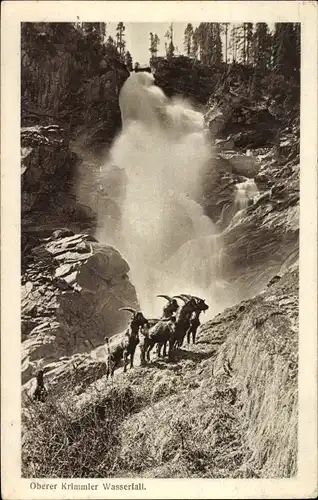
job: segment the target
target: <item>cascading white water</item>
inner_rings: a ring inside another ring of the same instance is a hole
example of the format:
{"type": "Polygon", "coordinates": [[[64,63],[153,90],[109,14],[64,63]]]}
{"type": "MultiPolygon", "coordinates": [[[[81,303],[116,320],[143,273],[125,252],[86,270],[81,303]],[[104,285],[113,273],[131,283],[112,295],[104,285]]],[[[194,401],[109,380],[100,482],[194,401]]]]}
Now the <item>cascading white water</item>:
{"type": "Polygon", "coordinates": [[[254,201],[254,199],[259,193],[258,189],[253,179],[246,179],[245,181],[240,183],[236,184],[236,188],[235,207],[238,212],[246,208],[247,208],[250,200],[254,201]]]}
{"type": "MultiPolygon", "coordinates": [[[[123,129],[110,150],[110,163],[125,170],[127,178],[126,192],[122,205],[121,231],[116,235],[109,235],[112,241],[128,261],[131,269],[131,279],[135,286],[142,309],[147,315],[159,315],[162,308],[162,302],[155,298],[157,294],[169,294],[190,293],[204,297],[210,304],[210,315],[218,311],[223,304],[217,305],[216,295],[220,299],[220,290],[224,284],[220,285],[219,264],[222,246],[221,240],[211,220],[203,214],[203,210],[193,199],[197,192],[200,172],[205,162],[210,160],[211,153],[204,126],[203,115],[190,107],[185,101],[168,99],[160,89],[154,85],[154,79],[150,73],[132,73],[122,88],[119,101],[122,115],[123,129]]],[[[102,233],[104,213],[100,213],[99,225],[102,233]]]]}

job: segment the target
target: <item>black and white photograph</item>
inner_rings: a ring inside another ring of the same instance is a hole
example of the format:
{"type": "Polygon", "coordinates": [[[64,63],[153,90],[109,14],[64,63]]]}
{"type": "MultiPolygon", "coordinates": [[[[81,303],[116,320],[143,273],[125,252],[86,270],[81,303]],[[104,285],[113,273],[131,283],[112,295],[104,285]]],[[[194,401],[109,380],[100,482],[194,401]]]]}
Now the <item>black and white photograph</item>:
{"type": "Polygon", "coordinates": [[[144,479],[296,479],[299,473],[299,344],[300,174],[306,167],[301,157],[302,26],[301,22],[250,22],[249,17],[238,22],[188,21],[133,22],[98,15],[96,21],[73,15],[73,21],[21,21],[20,26],[20,273],[20,308],[21,478],[28,480],[28,496],[48,488],[42,480],[68,479],[65,494],[95,494],[94,480],[101,480],[98,494],[107,496],[124,489],[129,498],[148,498],[144,479]],[[126,487],[113,481],[124,478],[126,487]]]}

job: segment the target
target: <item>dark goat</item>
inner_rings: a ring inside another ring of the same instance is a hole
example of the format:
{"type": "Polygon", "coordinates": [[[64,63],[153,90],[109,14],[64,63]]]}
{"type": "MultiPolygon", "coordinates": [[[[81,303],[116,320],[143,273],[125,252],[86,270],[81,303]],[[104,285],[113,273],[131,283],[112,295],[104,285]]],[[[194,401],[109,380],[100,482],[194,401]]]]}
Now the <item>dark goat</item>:
{"type": "Polygon", "coordinates": [[[195,298],[188,295],[183,294],[176,297],[183,300],[184,304],[179,308],[176,314],[176,325],[173,337],[169,341],[169,353],[173,353],[172,352],[176,346],[181,347],[185,336],[190,326],[190,319],[192,314],[196,309],[196,302],[195,298]]]}
{"type": "Polygon", "coordinates": [[[157,295],[157,297],[161,297],[166,299],[169,302],[164,306],[163,310],[163,314],[162,317],[165,318],[169,318],[174,314],[176,313],[179,307],[178,303],[175,297],[170,297],[167,295],[157,295]]]}
{"type": "Polygon", "coordinates": [[[131,308],[124,307],[118,310],[126,310],[132,313],[132,317],[129,325],[125,333],[124,333],[122,341],[112,350],[110,348],[108,338],[106,341],[108,348],[108,358],[106,364],[106,377],[108,378],[109,375],[113,376],[115,369],[120,363],[123,358],[124,360],[124,373],[127,369],[128,359],[130,356],[130,367],[133,367],[134,356],[136,348],[139,343],[139,329],[149,324],[148,322],[141,312],[138,312],[131,308]]]}
{"type": "MultiPolygon", "coordinates": [[[[169,302],[164,306],[163,311],[163,313],[161,319],[167,319],[167,318],[171,319],[176,316],[175,315],[179,308],[179,305],[176,299],[176,296],[171,297],[167,295],[157,295],[157,297],[161,297],[166,299],[169,302]]],[[[166,341],[157,343],[157,354],[159,358],[161,354],[161,350],[162,346],[164,347],[163,352],[163,357],[166,356],[166,350],[168,339],[166,341]]],[[[170,334],[174,331],[175,327],[175,325],[174,324],[169,326],[170,334]]],[[[174,319],[173,322],[175,323],[174,319]]]]}
{"type": "MultiPolygon", "coordinates": [[[[146,332],[142,332],[144,335],[144,339],[141,345],[141,364],[143,364],[147,361],[150,361],[150,352],[156,343],[158,347],[157,352],[158,356],[160,356],[161,347],[164,346],[163,355],[164,357],[166,354],[166,346],[168,341],[174,336],[176,319],[174,315],[169,318],[162,318],[146,332]]],[[[169,351],[169,357],[170,355],[170,349],[169,351]]]]}
{"type": "Polygon", "coordinates": [[[41,402],[45,402],[47,395],[47,391],[44,385],[44,372],[43,370],[39,370],[36,377],[37,384],[35,390],[33,394],[33,399],[41,402]]]}
{"type": "Polygon", "coordinates": [[[206,311],[209,307],[205,302],[205,300],[198,297],[194,297],[196,300],[196,309],[192,314],[190,318],[190,325],[186,333],[187,337],[187,341],[188,345],[190,343],[191,335],[192,333],[192,338],[193,344],[195,344],[196,336],[197,331],[201,323],[199,318],[201,313],[206,311]]]}

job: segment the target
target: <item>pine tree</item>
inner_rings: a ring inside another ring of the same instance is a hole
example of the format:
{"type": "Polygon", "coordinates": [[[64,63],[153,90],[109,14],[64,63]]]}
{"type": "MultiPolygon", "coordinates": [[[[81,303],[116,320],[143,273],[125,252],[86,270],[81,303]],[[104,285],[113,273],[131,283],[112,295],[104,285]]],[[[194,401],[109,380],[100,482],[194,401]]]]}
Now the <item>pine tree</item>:
{"type": "Polygon", "coordinates": [[[238,27],[237,36],[238,34],[238,42],[239,50],[238,61],[244,64],[245,65],[246,64],[247,52],[247,34],[246,23],[241,23],[243,24],[238,27]]]}
{"type": "Polygon", "coordinates": [[[151,54],[150,61],[151,62],[153,58],[157,57],[159,42],[160,44],[160,40],[157,34],[153,34],[151,31],[150,36],[150,46],[149,50],[151,54]]]}
{"type": "Polygon", "coordinates": [[[116,46],[114,39],[110,36],[109,36],[106,43],[105,48],[106,55],[111,58],[115,58],[119,59],[119,53],[116,46]]]}
{"type": "Polygon", "coordinates": [[[125,55],[125,63],[127,67],[127,69],[131,72],[133,68],[133,62],[132,57],[129,51],[127,51],[125,55]]]}
{"type": "Polygon", "coordinates": [[[119,22],[116,28],[116,37],[117,43],[116,43],[119,54],[119,57],[122,62],[124,62],[125,51],[125,47],[126,43],[124,38],[125,34],[125,27],[123,23],[124,22],[119,22]]]}
{"type": "Polygon", "coordinates": [[[231,54],[231,57],[232,63],[237,61],[238,49],[238,27],[235,23],[231,28],[230,35],[229,46],[229,50],[231,54]]]}
{"type": "Polygon", "coordinates": [[[205,37],[205,30],[206,32],[205,24],[207,23],[200,23],[198,27],[196,28],[194,36],[195,36],[195,41],[198,48],[198,52],[199,58],[201,62],[206,62],[204,61],[205,57],[204,45],[205,37]]]}
{"type": "Polygon", "coordinates": [[[271,67],[271,62],[272,42],[267,23],[257,23],[255,31],[253,37],[253,53],[254,65],[262,72],[267,69],[271,67]]]}
{"type": "Polygon", "coordinates": [[[184,47],[186,55],[189,57],[191,56],[193,41],[194,32],[193,27],[191,23],[188,23],[184,33],[184,47]]]}
{"type": "Polygon", "coordinates": [[[91,23],[85,22],[87,23],[82,23],[82,29],[86,36],[87,35],[93,35],[93,34],[98,37],[100,43],[103,43],[106,35],[106,23],[103,22],[99,23],[91,23]]]}
{"type": "Polygon", "coordinates": [[[212,36],[211,40],[212,44],[212,52],[211,63],[215,66],[220,66],[222,62],[223,58],[222,48],[221,35],[221,28],[219,23],[212,23],[212,36]]]}
{"type": "Polygon", "coordinates": [[[212,44],[211,40],[212,38],[212,34],[211,23],[200,23],[197,29],[197,36],[199,45],[199,49],[200,61],[204,64],[210,64],[212,57],[212,44]]]}
{"type": "Polygon", "coordinates": [[[198,51],[200,60],[203,64],[219,66],[222,62],[223,57],[221,35],[221,27],[220,23],[200,23],[198,27],[195,30],[192,37],[192,48],[191,53],[192,57],[197,58],[198,51]]]}
{"type": "Polygon", "coordinates": [[[173,25],[171,22],[170,26],[165,35],[165,37],[167,40],[167,42],[165,44],[166,53],[167,57],[173,57],[174,55],[174,50],[175,50],[173,42],[173,25]]]}
{"type": "Polygon", "coordinates": [[[198,34],[197,27],[194,31],[192,39],[191,52],[191,57],[195,59],[195,61],[198,57],[199,45],[198,34]]]}
{"type": "Polygon", "coordinates": [[[228,50],[229,32],[229,27],[230,23],[223,23],[221,26],[222,32],[224,33],[225,39],[225,61],[227,64],[228,60],[228,50]]]}
{"type": "Polygon", "coordinates": [[[275,23],[274,42],[273,65],[276,73],[280,73],[287,79],[294,77],[299,80],[300,60],[300,26],[289,23],[275,23]],[[299,76],[296,76],[297,72],[299,76]]]}
{"type": "Polygon", "coordinates": [[[253,23],[243,23],[236,26],[236,34],[237,56],[237,61],[245,65],[251,64],[252,43],[253,35],[253,23]]]}
{"type": "Polygon", "coordinates": [[[249,65],[252,63],[252,54],[253,34],[253,23],[245,23],[246,25],[246,64],[249,65]]]}
{"type": "Polygon", "coordinates": [[[154,56],[157,57],[159,45],[160,43],[160,39],[158,35],[156,33],[154,36],[154,56]]]}

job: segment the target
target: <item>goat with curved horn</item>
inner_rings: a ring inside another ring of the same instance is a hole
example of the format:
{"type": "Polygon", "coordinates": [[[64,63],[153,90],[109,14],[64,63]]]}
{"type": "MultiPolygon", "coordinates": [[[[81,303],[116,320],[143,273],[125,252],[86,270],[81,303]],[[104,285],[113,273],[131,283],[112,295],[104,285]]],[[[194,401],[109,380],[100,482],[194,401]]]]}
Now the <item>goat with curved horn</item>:
{"type": "Polygon", "coordinates": [[[123,307],[117,310],[120,311],[127,311],[133,313],[131,314],[136,314],[136,310],[132,308],[128,307],[123,307]]]}
{"type": "Polygon", "coordinates": [[[182,294],[179,296],[184,297],[188,300],[192,300],[190,299],[194,297],[188,294],[182,294]]]}
{"type": "Polygon", "coordinates": [[[171,301],[171,297],[170,297],[167,295],[157,295],[157,297],[165,298],[166,300],[171,301]]]}
{"type": "Polygon", "coordinates": [[[177,295],[179,296],[175,296],[173,297],[178,298],[184,301],[185,302],[188,300],[190,300],[184,297],[185,296],[177,295]]]}

